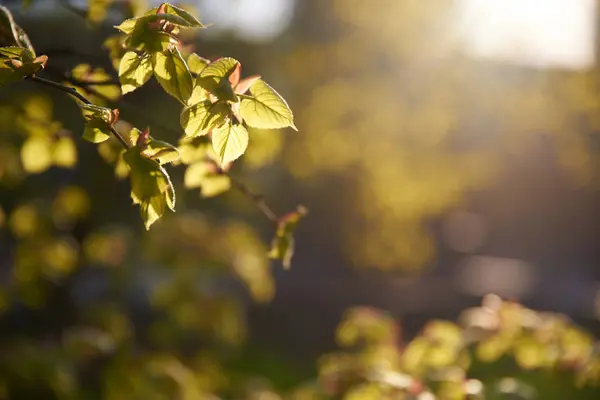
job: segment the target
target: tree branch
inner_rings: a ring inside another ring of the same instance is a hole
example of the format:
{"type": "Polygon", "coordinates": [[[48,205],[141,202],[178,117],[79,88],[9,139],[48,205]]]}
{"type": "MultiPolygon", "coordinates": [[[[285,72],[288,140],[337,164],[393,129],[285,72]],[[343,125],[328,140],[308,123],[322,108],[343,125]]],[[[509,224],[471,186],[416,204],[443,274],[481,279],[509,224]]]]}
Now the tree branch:
{"type": "MultiPolygon", "coordinates": [[[[218,173],[229,177],[233,188],[237,190],[253,202],[256,206],[266,217],[270,221],[277,224],[280,219],[265,200],[264,195],[254,192],[242,182],[233,177],[216,165],[218,173]]],[[[69,76],[65,74],[61,74],[64,79],[69,82],[104,100],[117,106],[120,104],[125,105],[133,111],[139,114],[137,107],[122,98],[116,101],[109,98],[100,93],[92,87],[93,83],[84,82],[69,76]]],[[[41,77],[34,76],[30,78],[31,80],[49,86],[67,93],[75,97],[79,100],[87,104],[92,104],[86,97],[82,95],[73,88],[41,77]]],[[[157,121],[146,113],[142,116],[153,125],[157,126],[165,131],[173,133],[180,137],[180,132],[157,121]]],[[[111,131],[126,149],[132,146],[111,126],[111,131]]]]}
{"type": "MultiPolygon", "coordinates": [[[[64,92],[74,97],[80,101],[88,105],[94,104],[84,96],[79,93],[76,89],[45,78],[39,77],[34,75],[34,76],[29,77],[29,80],[40,84],[45,85],[64,92]]],[[[119,141],[126,149],[132,147],[127,140],[125,140],[115,128],[111,126],[110,128],[111,132],[119,141]]]]}
{"type": "Polygon", "coordinates": [[[264,195],[251,191],[245,184],[228,174],[224,171],[218,167],[218,172],[219,174],[228,176],[231,182],[232,186],[244,195],[249,198],[270,221],[275,223],[279,223],[279,218],[276,213],[272,210],[265,200],[264,195]]]}

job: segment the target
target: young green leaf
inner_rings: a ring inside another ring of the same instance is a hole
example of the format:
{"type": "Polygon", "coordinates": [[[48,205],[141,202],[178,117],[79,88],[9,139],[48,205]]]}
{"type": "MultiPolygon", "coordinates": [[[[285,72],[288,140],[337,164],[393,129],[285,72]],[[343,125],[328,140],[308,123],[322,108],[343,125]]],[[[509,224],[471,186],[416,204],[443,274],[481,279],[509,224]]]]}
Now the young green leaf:
{"type": "Polygon", "coordinates": [[[188,57],[187,60],[187,64],[189,68],[190,72],[194,73],[195,74],[200,74],[204,68],[210,64],[210,60],[203,58],[199,56],[195,53],[191,53],[188,57]]]}
{"type": "Polygon", "coordinates": [[[241,102],[240,107],[240,113],[246,123],[251,127],[267,129],[274,129],[290,127],[296,130],[293,119],[293,114],[287,103],[277,92],[261,79],[257,79],[249,88],[252,97],[244,97],[241,102]]]}
{"type": "Polygon", "coordinates": [[[105,141],[110,137],[113,125],[117,122],[119,113],[118,110],[110,110],[109,108],[88,104],[79,103],[86,124],[82,138],[93,143],[100,143],[105,141]]]}
{"type": "Polygon", "coordinates": [[[175,193],[169,177],[165,169],[156,162],[142,155],[139,147],[135,146],[125,151],[123,158],[130,170],[131,196],[134,204],[139,204],[141,216],[147,229],[163,215],[167,207],[173,211],[175,207],[175,193]]]}
{"type": "Polygon", "coordinates": [[[230,107],[225,103],[219,102],[215,103],[205,100],[205,101],[186,108],[181,113],[180,122],[187,136],[191,137],[204,135],[214,128],[223,125],[228,119],[231,112],[230,107]]]}
{"type": "Polygon", "coordinates": [[[86,123],[82,137],[84,139],[92,143],[102,143],[110,138],[111,132],[110,125],[105,122],[101,120],[96,119],[92,119],[86,123]]]}
{"type": "Polygon", "coordinates": [[[153,53],[153,62],[154,74],[160,84],[166,92],[180,101],[185,104],[191,95],[193,87],[193,81],[189,70],[177,48],[172,48],[162,52],[153,53]]]}
{"type": "Polygon", "coordinates": [[[284,216],[279,220],[276,235],[272,242],[271,250],[269,251],[268,256],[273,259],[282,260],[282,263],[285,269],[289,269],[291,265],[291,261],[294,251],[294,239],[293,234],[299,222],[309,211],[303,206],[299,206],[296,210],[284,216]]]}
{"type": "Polygon", "coordinates": [[[240,124],[235,124],[231,121],[223,125],[212,130],[212,143],[215,151],[219,157],[221,165],[235,160],[241,156],[246,150],[248,143],[248,133],[244,126],[240,124]]]}
{"type": "MultiPolygon", "coordinates": [[[[143,154],[151,159],[156,161],[161,165],[177,161],[180,157],[180,152],[176,147],[167,142],[154,139],[154,138],[149,135],[149,131],[146,131],[147,138],[144,141],[143,146],[139,146],[143,154]]],[[[135,145],[138,141],[141,133],[137,128],[133,128],[130,132],[129,136],[130,138],[130,142],[135,145]]]]}
{"type": "Polygon", "coordinates": [[[123,94],[126,94],[133,91],[147,82],[152,75],[153,70],[151,57],[147,55],[139,55],[135,52],[129,51],[122,57],[119,67],[119,79],[121,83],[121,87],[123,94]]]}
{"type": "Polygon", "coordinates": [[[196,28],[202,28],[206,27],[191,14],[187,11],[168,3],[164,3],[165,7],[165,12],[168,14],[175,15],[181,19],[185,23],[179,23],[179,25],[183,27],[196,28]]]}
{"type": "Polygon", "coordinates": [[[47,56],[43,55],[36,58],[32,50],[21,47],[2,47],[0,50],[0,87],[12,82],[20,80],[26,77],[31,76],[43,69],[47,61],[47,56]]]}
{"type": "Polygon", "coordinates": [[[214,95],[218,100],[227,101],[236,101],[236,97],[231,84],[229,78],[239,67],[239,62],[235,59],[226,57],[217,60],[211,63],[202,70],[196,81],[196,85],[201,87],[208,92],[214,95]]]}

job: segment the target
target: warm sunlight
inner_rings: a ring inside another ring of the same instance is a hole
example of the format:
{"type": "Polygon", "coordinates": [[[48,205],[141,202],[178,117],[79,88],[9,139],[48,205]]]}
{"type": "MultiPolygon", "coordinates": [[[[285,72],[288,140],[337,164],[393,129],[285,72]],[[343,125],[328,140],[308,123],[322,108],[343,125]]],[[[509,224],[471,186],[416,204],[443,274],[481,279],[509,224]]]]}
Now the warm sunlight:
{"type": "Polygon", "coordinates": [[[513,63],[541,68],[557,68],[580,69],[590,67],[595,61],[596,0],[504,0],[500,1],[480,0],[460,0],[459,5],[459,28],[468,52],[475,56],[496,59],[513,63]]]}

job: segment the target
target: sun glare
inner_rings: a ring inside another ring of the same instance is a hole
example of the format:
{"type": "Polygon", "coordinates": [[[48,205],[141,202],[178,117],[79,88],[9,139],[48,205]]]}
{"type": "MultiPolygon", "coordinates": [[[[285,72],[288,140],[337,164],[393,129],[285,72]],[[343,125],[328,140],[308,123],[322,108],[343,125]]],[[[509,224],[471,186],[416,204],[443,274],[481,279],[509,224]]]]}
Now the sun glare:
{"type": "Polygon", "coordinates": [[[511,63],[540,68],[555,68],[582,69],[590,67],[595,63],[596,9],[597,0],[459,0],[458,29],[468,53],[476,57],[489,58],[511,63]]]}

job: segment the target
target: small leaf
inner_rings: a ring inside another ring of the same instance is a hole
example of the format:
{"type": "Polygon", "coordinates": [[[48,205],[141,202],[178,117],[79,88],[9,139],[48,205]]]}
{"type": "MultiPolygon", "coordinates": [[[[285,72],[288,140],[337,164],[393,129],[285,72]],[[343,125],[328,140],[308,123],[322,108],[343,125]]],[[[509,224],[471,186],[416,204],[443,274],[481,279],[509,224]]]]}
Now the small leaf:
{"type": "Polygon", "coordinates": [[[204,28],[205,26],[198,21],[194,16],[187,11],[171,4],[166,4],[166,13],[178,16],[185,22],[185,26],[184,24],[180,24],[181,26],[193,28],[204,28]]]}
{"type": "Polygon", "coordinates": [[[212,62],[202,70],[200,76],[205,77],[227,78],[238,68],[239,62],[238,60],[228,57],[223,57],[225,58],[220,58],[212,62]]]}
{"type": "Polygon", "coordinates": [[[31,76],[43,69],[47,60],[47,56],[41,56],[36,58],[32,50],[21,47],[2,47],[0,50],[0,87],[12,82],[20,80],[26,77],[31,76]]]}
{"type": "Polygon", "coordinates": [[[92,143],[102,143],[110,138],[111,131],[109,125],[102,121],[98,120],[92,120],[87,123],[83,133],[82,138],[92,143]]]}
{"type": "Polygon", "coordinates": [[[32,62],[35,58],[35,53],[27,48],[19,47],[14,47],[8,46],[10,47],[0,47],[0,54],[1,58],[16,59],[26,62],[32,62]]]}
{"type": "Polygon", "coordinates": [[[259,75],[253,75],[242,80],[235,86],[234,90],[236,94],[242,94],[246,93],[251,86],[259,79],[262,77],[259,75]]]}
{"type": "Polygon", "coordinates": [[[193,87],[193,83],[191,75],[186,65],[179,52],[175,47],[171,49],[161,52],[154,53],[153,62],[154,74],[158,81],[166,92],[180,101],[185,104],[191,95],[193,87]]]}
{"type": "Polygon", "coordinates": [[[217,127],[212,130],[212,141],[213,147],[220,159],[220,163],[223,164],[233,161],[240,157],[246,150],[248,143],[248,133],[242,124],[235,124],[230,121],[230,122],[224,125],[217,127]]]}
{"type": "Polygon", "coordinates": [[[122,57],[119,67],[119,79],[121,83],[121,87],[123,94],[126,94],[145,84],[150,78],[153,72],[152,61],[150,57],[144,55],[140,56],[135,52],[129,51],[122,57]]]}
{"type": "Polygon", "coordinates": [[[138,17],[134,18],[127,19],[117,26],[114,27],[125,34],[132,34],[136,27],[136,25],[138,21],[138,17]]]}
{"type": "Polygon", "coordinates": [[[241,64],[238,62],[236,65],[234,70],[229,74],[228,79],[230,83],[231,86],[234,87],[240,82],[241,76],[241,64]]]}
{"type": "Polygon", "coordinates": [[[191,137],[204,135],[214,128],[223,125],[227,120],[231,112],[230,107],[225,103],[212,103],[209,101],[205,101],[186,108],[181,113],[180,122],[187,136],[191,137]]]}
{"type": "Polygon", "coordinates": [[[239,68],[239,62],[232,58],[221,58],[211,63],[203,69],[196,80],[196,84],[215,96],[220,100],[225,101],[236,101],[236,97],[229,79],[232,74],[239,68]]]}
{"type": "Polygon", "coordinates": [[[149,129],[145,130],[146,135],[144,137],[143,146],[139,145],[141,133],[137,128],[133,128],[129,135],[131,143],[141,148],[142,153],[151,159],[156,161],[161,165],[173,162],[180,158],[179,150],[174,146],[167,142],[154,139],[154,138],[149,135],[149,129]]]}
{"type": "Polygon", "coordinates": [[[141,216],[147,229],[163,215],[167,207],[174,211],[175,203],[175,193],[169,177],[166,171],[156,162],[142,155],[139,148],[136,146],[125,151],[123,158],[130,170],[131,196],[134,204],[139,204],[141,216]]]}
{"type": "Polygon", "coordinates": [[[256,128],[273,129],[288,127],[295,129],[293,118],[293,113],[283,98],[263,80],[259,79],[254,82],[250,88],[250,91],[253,97],[244,97],[241,102],[240,107],[240,113],[244,120],[248,125],[256,128]]]}
{"type": "Polygon", "coordinates": [[[205,67],[210,64],[210,60],[203,58],[199,56],[195,53],[191,53],[188,57],[187,60],[187,64],[190,71],[191,72],[195,74],[200,74],[205,67]]]}
{"type": "Polygon", "coordinates": [[[296,211],[287,214],[279,220],[276,235],[272,242],[271,249],[268,254],[269,258],[282,260],[282,263],[285,269],[289,269],[291,265],[291,261],[294,251],[294,239],[293,234],[299,222],[309,211],[303,206],[299,206],[296,211]]]}

